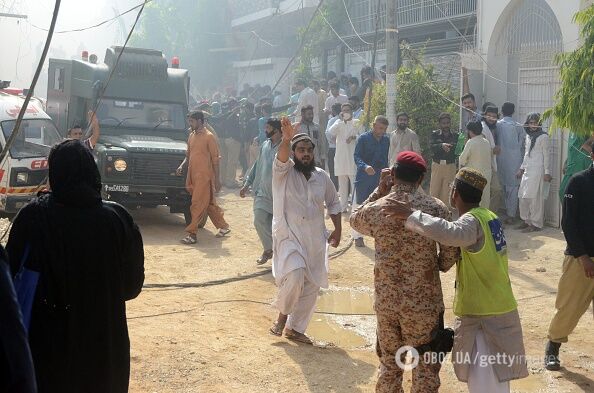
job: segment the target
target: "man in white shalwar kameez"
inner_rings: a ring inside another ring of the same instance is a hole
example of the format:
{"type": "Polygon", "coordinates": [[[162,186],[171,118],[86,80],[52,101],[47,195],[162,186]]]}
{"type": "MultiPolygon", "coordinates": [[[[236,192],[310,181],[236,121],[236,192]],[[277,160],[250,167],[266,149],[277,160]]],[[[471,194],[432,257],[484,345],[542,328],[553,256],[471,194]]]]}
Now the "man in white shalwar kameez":
{"type": "Polygon", "coordinates": [[[314,311],[319,289],[328,287],[328,245],[337,247],[341,237],[341,208],[339,196],[328,174],[314,165],[314,145],[308,134],[296,134],[288,119],[283,118],[282,131],[283,137],[273,167],[272,187],[273,191],[273,275],[278,288],[278,293],[273,305],[279,312],[278,318],[269,331],[273,334],[279,336],[284,332],[286,338],[296,341],[311,344],[311,340],[304,334],[314,311]],[[325,227],[324,204],[334,225],[334,230],[331,234],[325,227]],[[293,159],[290,158],[290,148],[293,152],[293,159]]]}
{"type": "Polygon", "coordinates": [[[534,232],[542,229],[544,224],[544,201],[546,198],[547,189],[552,179],[549,166],[550,158],[548,134],[542,130],[539,113],[530,113],[527,118],[525,130],[527,134],[526,138],[524,159],[517,176],[521,178],[519,189],[519,203],[520,217],[524,222],[517,228],[527,232],[534,232]]]}
{"type": "Polygon", "coordinates": [[[349,197],[349,186],[354,197],[355,190],[354,187],[354,182],[357,169],[354,158],[357,137],[362,133],[363,129],[362,125],[359,119],[353,119],[352,106],[349,102],[341,106],[341,112],[339,120],[334,123],[327,132],[330,138],[336,140],[336,149],[334,161],[334,171],[335,175],[338,179],[340,196],[342,204],[342,211],[346,211],[348,207],[349,197]]]}

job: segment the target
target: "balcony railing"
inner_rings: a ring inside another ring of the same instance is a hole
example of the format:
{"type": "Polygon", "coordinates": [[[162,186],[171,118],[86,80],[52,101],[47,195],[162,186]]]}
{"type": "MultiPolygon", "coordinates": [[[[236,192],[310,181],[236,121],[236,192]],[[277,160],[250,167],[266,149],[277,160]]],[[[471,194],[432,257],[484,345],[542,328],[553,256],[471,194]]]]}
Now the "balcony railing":
{"type": "Polygon", "coordinates": [[[233,19],[242,17],[261,11],[268,9],[275,9],[279,7],[281,0],[248,0],[250,1],[242,0],[230,0],[229,4],[233,14],[233,19]]]}
{"type": "MultiPolygon", "coordinates": [[[[398,27],[405,27],[440,21],[444,21],[450,18],[460,17],[472,14],[476,12],[476,0],[399,0],[398,5],[398,27]]],[[[375,29],[375,25],[377,2],[376,0],[351,0],[349,3],[349,12],[354,26],[359,34],[365,34],[372,33],[375,29]]],[[[385,26],[386,10],[386,0],[380,1],[380,29],[385,26]]]]}
{"type": "Polygon", "coordinates": [[[255,15],[261,11],[269,10],[273,10],[273,12],[281,14],[286,14],[305,8],[316,7],[320,0],[230,0],[229,3],[233,14],[232,18],[235,20],[240,18],[249,17],[251,15],[255,15]]]}

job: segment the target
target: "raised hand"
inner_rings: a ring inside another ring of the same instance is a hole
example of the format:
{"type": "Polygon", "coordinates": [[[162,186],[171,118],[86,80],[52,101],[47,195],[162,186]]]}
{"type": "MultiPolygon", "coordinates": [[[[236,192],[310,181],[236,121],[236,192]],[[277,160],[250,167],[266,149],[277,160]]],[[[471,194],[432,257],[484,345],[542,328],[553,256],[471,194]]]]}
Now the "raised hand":
{"type": "Polygon", "coordinates": [[[287,117],[283,117],[281,120],[281,124],[282,140],[285,141],[289,141],[293,138],[296,133],[296,129],[295,128],[287,117]]]}

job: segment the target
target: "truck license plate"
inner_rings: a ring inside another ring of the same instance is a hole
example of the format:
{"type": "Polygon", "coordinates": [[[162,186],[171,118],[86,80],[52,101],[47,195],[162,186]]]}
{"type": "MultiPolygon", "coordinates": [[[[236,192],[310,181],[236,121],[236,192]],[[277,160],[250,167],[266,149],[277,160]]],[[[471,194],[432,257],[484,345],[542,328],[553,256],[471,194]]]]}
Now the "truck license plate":
{"type": "Polygon", "coordinates": [[[104,188],[106,192],[129,192],[129,185],[104,185],[104,188]]]}

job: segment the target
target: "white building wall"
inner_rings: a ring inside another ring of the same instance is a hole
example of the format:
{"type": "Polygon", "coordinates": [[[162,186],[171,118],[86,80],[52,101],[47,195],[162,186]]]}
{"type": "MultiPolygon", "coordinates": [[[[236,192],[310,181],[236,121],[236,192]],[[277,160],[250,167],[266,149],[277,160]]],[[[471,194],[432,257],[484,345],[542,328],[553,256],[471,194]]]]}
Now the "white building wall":
{"type": "MultiPolygon", "coordinates": [[[[507,83],[496,80],[508,81],[517,79],[517,75],[509,75],[505,57],[496,58],[492,55],[499,36],[505,25],[505,21],[519,2],[532,0],[500,0],[496,1],[486,0],[479,0],[478,7],[477,51],[488,64],[488,67],[479,57],[481,70],[485,73],[483,90],[486,99],[498,103],[508,100],[513,100],[517,97],[508,97],[507,83]]],[[[583,0],[546,0],[557,18],[563,38],[563,51],[570,51],[578,47],[579,27],[572,22],[574,14],[580,10],[583,0]]],[[[512,87],[512,95],[515,90],[512,87]]]]}
{"type": "MultiPolygon", "coordinates": [[[[498,41],[504,32],[507,23],[519,4],[537,0],[501,0],[495,1],[479,0],[478,9],[477,48],[471,67],[482,73],[482,89],[477,89],[476,84],[470,88],[476,93],[482,92],[483,99],[494,102],[499,106],[506,101],[513,101],[516,105],[515,121],[523,122],[528,111],[541,111],[553,105],[555,90],[559,83],[554,63],[533,65],[522,56],[509,56],[497,50],[498,41]]],[[[560,202],[557,196],[559,183],[562,176],[561,169],[567,150],[567,134],[556,130],[549,130],[552,138],[551,151],[551,167],[553,178],[551,189],[545,208],[545,219],[548,225],[558,226],[560,222],[560,202]]],[[[579,26],[573,23],[573,16],[586,5],[584,0],[546,0],[559,25],[562,51],[573,51],[579,44],[579,26]]]]}

